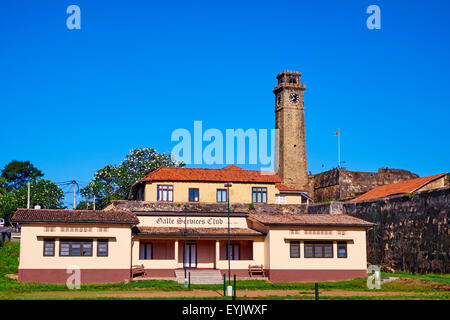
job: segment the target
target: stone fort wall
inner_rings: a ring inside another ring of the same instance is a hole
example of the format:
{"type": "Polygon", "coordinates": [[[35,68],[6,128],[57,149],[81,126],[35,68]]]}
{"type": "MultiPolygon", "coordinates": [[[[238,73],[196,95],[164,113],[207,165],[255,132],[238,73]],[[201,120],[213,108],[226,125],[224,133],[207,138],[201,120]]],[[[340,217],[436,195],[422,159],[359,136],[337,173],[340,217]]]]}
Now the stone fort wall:
{"type": "Polygon", "coordinates": [[[314,175],[310,176],[313,193],[314,202],[318,203],[328,201],[349,199],[362,194],[378,186],[394,183],[410,179],[418,178],[419,176],[407,170],[384,168],[378,169],[378,172],[365,172],[351,171],[341,168],[335,168],[335,169],[327,171],[314,175]]]}
{"type": "MultiPolygon", "coordinates": [[[[343,212],[368,221],[372,221],[375,212],[376,234],[376,248],[378,264],[388,270],[391,269],[422,273],[450,273],[450,241],[448,225],[448,217],[450,209],[450,187],[419,192],[411,196],[400,196],[355,202],[343,202],[343,212]]],[[[367,232],[367,252],[369,261],[374,264],[374,244],[373,229],[367,232]]]]}

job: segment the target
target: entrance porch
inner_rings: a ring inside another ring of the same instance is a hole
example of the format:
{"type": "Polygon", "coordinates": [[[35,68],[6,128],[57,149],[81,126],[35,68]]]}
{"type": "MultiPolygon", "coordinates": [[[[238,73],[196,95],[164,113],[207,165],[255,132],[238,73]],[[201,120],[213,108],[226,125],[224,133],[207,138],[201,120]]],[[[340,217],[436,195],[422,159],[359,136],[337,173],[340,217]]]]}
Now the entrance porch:
{"type": "Polygon", "coordinates": [[[248,270],[249,265],[264,265],[264,239],[239,238],[235,237],[230,240],[230,250],[229,254],[227,248],[228,241],[226,238],[216,239],[199,237],[183,239],[168,239],[151,237],[135,237],[133,243],[132,253],[133,251],[132,265],[143,265],[149,278],[176,278],[176,270],[211,270],[216,270],[223,274],[228,272],[228,254],[230,257],[230,263],[231,275],[235,274],[240,278],[245,278],[249,277],[248,270]]]}

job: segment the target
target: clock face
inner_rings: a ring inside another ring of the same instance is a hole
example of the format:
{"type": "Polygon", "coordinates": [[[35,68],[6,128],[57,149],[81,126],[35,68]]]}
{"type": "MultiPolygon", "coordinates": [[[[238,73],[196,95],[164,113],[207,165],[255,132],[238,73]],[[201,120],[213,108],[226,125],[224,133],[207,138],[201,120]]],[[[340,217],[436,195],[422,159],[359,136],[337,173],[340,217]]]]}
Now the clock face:
{"type": "Polygon", "coordinates": [[[281,103],[281,94],[278,94],[277,97],[277,105],[280,105],[281,103]]]}
{"type": "Polygon", "coordinates": [[[293,93],[291,93],[289,97],[290,102],[293,103],[297,103],[299,100],[299,96],[297,94],[293,93]]]}

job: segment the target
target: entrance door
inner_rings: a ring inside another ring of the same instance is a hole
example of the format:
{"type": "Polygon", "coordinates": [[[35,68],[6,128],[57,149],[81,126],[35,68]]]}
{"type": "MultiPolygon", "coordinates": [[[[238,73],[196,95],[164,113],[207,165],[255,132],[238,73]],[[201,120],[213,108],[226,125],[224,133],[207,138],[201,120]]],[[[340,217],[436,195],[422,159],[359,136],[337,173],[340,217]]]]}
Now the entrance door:
{"type": "Polygon", "coordinates": [[[186,251],[184,254],[184,267],[189,268],[196,268],[197,264],[197,244],[193,243],[186,243],[185,249],[186,251]]]}

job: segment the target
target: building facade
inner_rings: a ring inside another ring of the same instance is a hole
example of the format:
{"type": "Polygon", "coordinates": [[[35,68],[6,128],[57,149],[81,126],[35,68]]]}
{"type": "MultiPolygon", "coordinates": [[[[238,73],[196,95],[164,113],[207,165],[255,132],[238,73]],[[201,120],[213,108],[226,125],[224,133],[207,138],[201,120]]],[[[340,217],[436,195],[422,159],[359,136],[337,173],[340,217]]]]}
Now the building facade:
{"type": "Polygon", "coordinates": [[[21,224],[20,254],[19,263],[19,281],[24,282],[65,283],[70,275],[67,270],[77,268],[81,270],[81,283],[97,283],[120,282],[126,281],[130,276],[132,229],[139,221],[134,214],[126,211],[117,211],[69,210],[23,209],[18,209],[11,220],[21,224]]]}
{"type": "Polygon", "coordinates": [[[261,266],[266,273],[261,275],[274,282],[297,281],[319,281],[351,279],[366,276],[366,230],[372,226],[368,222],[342,214],[309,214],[238,212],[221,211],[215,212],[202,211],[200,204],[197,211],[144,210],[122,211],[112,209],[103,211],[71,210],[18,209],[12,220],[22,225],[22,233],[19,269],[19,282],[65,283],[74,267],[80,269],[81,283],[104,283],[129,281],[133,279],[132,272],[135,265],[145,269],[145,277],[151,279],[171,279],[183,282],[183,270],[193,273],[205,270],[218,274],[219,279],[230,270],[230,274],[235,275],[240,279],[250,279],[249,266],[261,266]]]}
{"type": "Polygon", "coordinates": [[[136,200],[148,202],[201,203],[209,204],[214,203],[240,203],[255,204],[259,203],[274,204],[299,204],[311,201],[307,191],[301,190],[281,183],[280,177],[272,172],[263,172],[255,170],[248,170],[233,165],[220,169],[208,169],[165,167],[158,168],[133,185],[130,194],[130,200],[136,200]]]}

